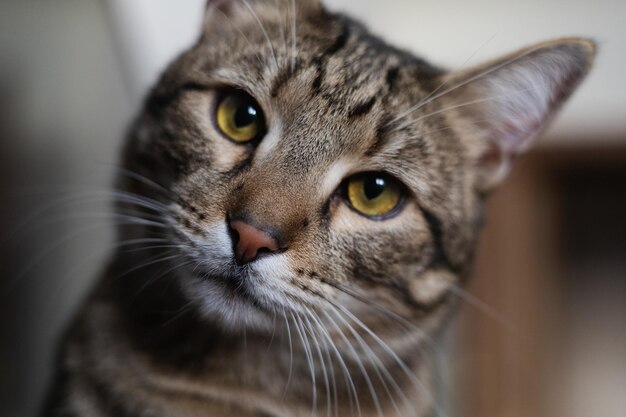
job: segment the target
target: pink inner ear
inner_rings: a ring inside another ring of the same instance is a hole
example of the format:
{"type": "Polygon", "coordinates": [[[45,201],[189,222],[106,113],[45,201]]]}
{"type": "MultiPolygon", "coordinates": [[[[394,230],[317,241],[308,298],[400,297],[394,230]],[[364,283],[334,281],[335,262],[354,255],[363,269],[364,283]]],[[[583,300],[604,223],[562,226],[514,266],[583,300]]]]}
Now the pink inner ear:
{"type": "Polygon", "coordinates": [[[542,120],[537,119],[536,115],[526,114],[522,115],[517,115],[516,120],[506,119],[498,130],[500,148],[502,152],[507,155],[516,155],[525,151],[532,141],[535,135],[541,128],[546,119],[542,120]]]}
{"type": "Polygon", "coordinates": [[[580,40],[572,40],[545,44],[495,64],[489,69],[481,69],[482,76],[477,77],[472,83],[471,96],[474,100],[485,98],[483,105],[469,110],[472,117],[483,121],[481,129],[485,140],[489,141],[477,163],[483,183],[483,189],[488,189],[503,179],[509,171],[515,157],[527,150],[541,131],[553,117],[563,103],[571,94],[589,68],[594,51],[592,42],[580,40]]]}
{"type": "Polygon", "coordinates": [[[490,143],[487,149],[481,156],[478,162],[479,166],[492,167],[497,166],[501,162],[503,157],[501,148],[494,143],[490,143]]]}
{"type": "Polygon", "coordinates": [[[577,83],[571,80],[578,80],[583,73],[576,57],[557,48],[548,48],[533,53],[499,69],[478,82],[480,86],[478,90],[487,97],[497,97],[497,99],[487,102],[485,109],[487,116],[487,128],[489,135],[498,145],[502,152],[502,157],[507,158],[524,152],[571,92],[577,83]]]}

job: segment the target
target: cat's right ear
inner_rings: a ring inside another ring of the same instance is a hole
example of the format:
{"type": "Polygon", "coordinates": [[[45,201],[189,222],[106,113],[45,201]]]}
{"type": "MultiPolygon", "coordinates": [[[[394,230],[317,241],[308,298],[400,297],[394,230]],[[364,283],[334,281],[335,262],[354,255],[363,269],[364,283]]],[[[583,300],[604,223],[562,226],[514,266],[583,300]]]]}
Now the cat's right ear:
{"type": "Polygon", "coordinates": [[[233,19],[234,9],[237,5],[234,3],[241,3],[241,1],[225,0],[207,0],[205,6],[205,10],[203,26],[203,30],[206,34],[207,31],[215,31],[219,32],[228,28],[229,25],[232,25],[231,20],[233,19]]]}
{"type": "Polygon", "coordinates": [[[218,32],[235,28],[242,31],[240,19],[258,24],[257,19],[262,21],[266,15],[285,15],[297,18],[304,16],[302,15],[321,11],[323,8],[320,0],[285,0],[281,1],[271,0],[207,0],[205,5],[204,32],[218,32]]]}

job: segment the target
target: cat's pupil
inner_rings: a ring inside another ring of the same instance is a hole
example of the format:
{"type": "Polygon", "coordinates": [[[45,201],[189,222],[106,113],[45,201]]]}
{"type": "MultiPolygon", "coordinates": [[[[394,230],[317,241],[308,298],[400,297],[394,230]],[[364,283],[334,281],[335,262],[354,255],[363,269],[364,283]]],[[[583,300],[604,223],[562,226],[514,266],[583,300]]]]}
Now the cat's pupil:
{"type": "Polygon", "coordinates": [[[237,127],[245,127],[255,123],[257,116],[257,110],[252,104],[244,103],[240,106],[239,106],[234,116],[234,122],[237,127]]]}
{"type": "Polygon", "coordinates": [[[385,179],[378,177],[371,177],[365,179],[363,185],[364,189],[364,193],[368,200],[372,200],[379,196],[384,192],[386,185],[385,179]]]}

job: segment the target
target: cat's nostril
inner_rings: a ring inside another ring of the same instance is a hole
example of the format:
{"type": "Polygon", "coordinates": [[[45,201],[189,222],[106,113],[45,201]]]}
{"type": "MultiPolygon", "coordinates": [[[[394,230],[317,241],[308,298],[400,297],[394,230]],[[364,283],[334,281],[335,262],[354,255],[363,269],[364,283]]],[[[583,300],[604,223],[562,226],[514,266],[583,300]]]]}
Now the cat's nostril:
{"type": "Polygon", "coordinates": [[[269,254],[274,253],[279,250],[279,245],[275,238],[269,233],[259,229],[241,220],[235,220],[230,223],[231,235],[233,242],[235,257],[238,264],[245,264],[252,261],[262,254],[269,254]]]}
{"type": "Polygon", "coordinates": [[[238,243],[240,239],[240,237],[239,232],[230,225],[229,225],[228,229],[230,236],[232,242],[235,247],[238,243]]]}
{"type": "Polygon", "coordinates": [[[273,253],[274,251],[266,247],[262,247],[257,250],[257,255],[273,253]]]}

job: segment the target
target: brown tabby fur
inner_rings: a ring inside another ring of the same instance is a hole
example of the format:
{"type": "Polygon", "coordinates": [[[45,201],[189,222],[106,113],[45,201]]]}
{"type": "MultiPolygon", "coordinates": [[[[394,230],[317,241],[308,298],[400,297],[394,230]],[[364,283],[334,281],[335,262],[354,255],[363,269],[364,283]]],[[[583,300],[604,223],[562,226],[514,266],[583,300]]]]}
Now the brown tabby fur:
{"type": "Polygon", "coordinates": [[[432,337],[455,303],[453,292],[466,278],[479,231],[484,195],[502,176],[512,159],[526,147],[526,140],[536,135],[587,72],[595,50],[592,42],[572,38],[541,44],[486,65],[452,74],[388,45],[346,16],[327,13],[316,1],[230,0],[209,2],[201,39],[171,64],[149,96],[125,144],[117,201],[120,246],[98,285],[77,316],[60,351],[58,376],[45,415],[75,417],[177,416],[427,416],[437,414],[432,389],[432,337]],[[529,68],[544,74],[550,95],[544,112],[520,134],[508,120],[496,129],[491,122],[494,112],[523,108],[525,101],[505,103],[488,110],[489,101],[506,100],[526,91],[514,91],[507,97],[484,97],[486,82],[504,74],[513,77],[529,68]],[[383,171],[403,182],[407,196],[401,212],[385,220],[371,220],[351,210],[336,191],[346,176],[365,171],[383,171]],[[257,145],[238,145],[217,134],[211,115],[217,90],[240,88],[253,96],[264,110],[269,131],[257,145]],[[226,219],[234,213],[279,235],[285,250],[239,268],[234,262],[226,219]],[[497,142],[511,132],[525,141],[497,142]],[[405,117],[398,117],[418,103],[425,104],[405,117]]]}

